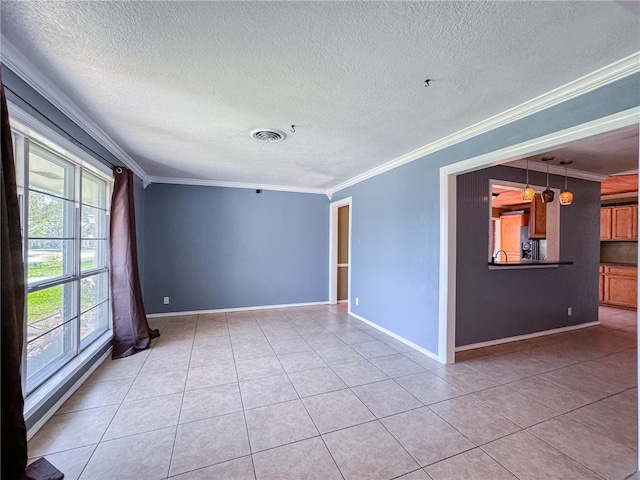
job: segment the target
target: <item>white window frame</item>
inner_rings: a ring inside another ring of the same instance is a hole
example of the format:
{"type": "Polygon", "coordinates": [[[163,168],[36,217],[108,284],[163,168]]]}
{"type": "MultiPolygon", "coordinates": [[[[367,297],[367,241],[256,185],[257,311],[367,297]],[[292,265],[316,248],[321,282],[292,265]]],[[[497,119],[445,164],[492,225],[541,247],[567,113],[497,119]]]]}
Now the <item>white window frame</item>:
{"type": "MultiPolygon", "coordinates": [[[[63,135],[38,120],[11,102],[7,102],[11,128],[14,138],[21,139],[25,137],[76,165],[77,177],[82,176],[82,170],[86,171],[105,181],[107,186],[106,198],[107,223],[110,211],[110,195],[113,189],[113,174],[110,168],[96,159],[63,135]]],[[[79,336],[75,339],[76,344],[73,357],[55,373],[25,396],[24,416],[27,418],[46,403],[51,397],[89,361],[112,340],[112,314],[109,300],[107,327],[107,331],[95,337],[91,342],[82,348],[79,336]]],[[[25,183],[26,176],[24,170],[24,141],[14,144],[15,152],[23,158],[16,158],[16,174],[19,193],[23,193],[28,187],[25,183]]],[[[22,369],[23,393],[26,394],[26,381],[27,309],[25,308],[22,369]]],[[[27,285],[27,250],[28,234],[23,217],[22,233],[23,241],[23,257],[25,261],[25,285],[27,285]]],[[[84,277],[79,264],[76,273],[78,283],[84,277]]],[[[106,269],[100,270],[109,273],[108,250],[108,237],[107,240],[107,256],[106,269]]],[[[73,199],[81,207],[81,196],[73,199]]],[[[77,311],[77,323],[81,321],[81,312],[77,311]]],[[[21,214],[27,210],[21,203],[21,214]]],[[[109,284],[108,293],[110,299],[111,289],[109,284]]],[[[80,243],[80,237],[74,241],[80,243]]],[[[25,307],[27,293],[25,291],[25,307]]]]}

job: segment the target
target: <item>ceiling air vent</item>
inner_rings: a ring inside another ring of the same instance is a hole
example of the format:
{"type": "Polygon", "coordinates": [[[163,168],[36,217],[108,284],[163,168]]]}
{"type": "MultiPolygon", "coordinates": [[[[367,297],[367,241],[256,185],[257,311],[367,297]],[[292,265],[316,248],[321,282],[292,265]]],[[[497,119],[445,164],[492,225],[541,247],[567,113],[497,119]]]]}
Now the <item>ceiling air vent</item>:
{"type": "Polygon", "coordinates": [[[286,134],[280,130],[272,129],[258,129],[251,132],[250,136],[256,140],[269,143],[273,143],[281,141],[286,138],[286,134]]]}

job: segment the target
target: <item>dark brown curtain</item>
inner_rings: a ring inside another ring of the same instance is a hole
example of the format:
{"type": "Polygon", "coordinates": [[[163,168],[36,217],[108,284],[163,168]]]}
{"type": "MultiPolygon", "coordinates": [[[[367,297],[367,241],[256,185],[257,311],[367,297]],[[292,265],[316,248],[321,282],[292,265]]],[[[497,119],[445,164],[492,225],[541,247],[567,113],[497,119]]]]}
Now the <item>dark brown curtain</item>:
{"type": "Polygon", "coordinates": [[[115,167],[114,172],[115,180],[111,208],[110,239],[111,277],[113,317],[113,359],[129,356],[148,348],[151,339],[159,336],[158,330],[151,330],[148,324],[142,298],[139,277],[135,222],[133,172],[123,167],[115,167]]]}
{"type": "Polygon", "coordinates": [[[5,95],[4,86],[1,86],[1,155],[2,161],[1,186],[1,309],[1,429],[2,479],[24,479],[27,459],[27,448],[26,429],[23,414],[24,403],[21,382],[21,363],[22,357],[25,290],[21,232],[12,141],[5,95]]]}

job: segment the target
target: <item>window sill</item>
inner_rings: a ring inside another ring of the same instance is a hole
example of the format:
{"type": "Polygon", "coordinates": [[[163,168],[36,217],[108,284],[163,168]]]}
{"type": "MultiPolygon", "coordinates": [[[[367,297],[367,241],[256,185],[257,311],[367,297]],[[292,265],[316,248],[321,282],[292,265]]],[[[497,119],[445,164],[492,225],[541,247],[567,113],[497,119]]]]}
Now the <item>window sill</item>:
{"type": "MultiPolygon", "coordinates": [[[[110,329],[99,337],[83,351],[60,370],[25,398],[24,415],[28,425],[30,417],[36,413],[54,397],[65,384],[81,371],[82,368],[102,349],[112,342],[112,332],[110,329]]],[[[98,359],[91,367],[68,391],[64,392],[58,401],[28,429],[28,438],[31,438],[46,421],[60,406],[102,362],[103,359],[98,359]]],[[[107,356],[109,351],[103,357],[107,356]]]]}

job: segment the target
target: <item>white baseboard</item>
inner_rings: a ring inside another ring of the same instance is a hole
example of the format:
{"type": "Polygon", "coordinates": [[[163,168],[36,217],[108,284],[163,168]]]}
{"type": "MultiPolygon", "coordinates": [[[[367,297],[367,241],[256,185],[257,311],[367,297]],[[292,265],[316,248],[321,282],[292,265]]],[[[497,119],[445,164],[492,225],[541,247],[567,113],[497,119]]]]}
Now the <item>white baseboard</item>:
{"type": "Polygon", "coordinates": [[[30,440],[46,423],[71,396],[100,365],[111,355],[113,347],[110,347],[89,369],[54,405],[54,406],[50,409],[33,425],[27,430],[27,440],[30,440]]]}
{"type": "Polygon", "coordinates": [[[267,305],[263,306],[240,307],[236,308],[216,309],[207,310],[185,311],[171,312],[147,314],[147,318],[155,318],[176,316],[202,314],[219,313],[235,312],[255,310],[276,309],[296,307],[301,307],[323,305],[328,305],[329,301],[324,301],[322,302],[299,303],[293,304],[267,305]]]}
{"type": "Polygon", "coordinates": [[[377,324],[361,316],[350,311],[348,314],[353,317],[382,332],[403,343],[423,354],[439,362],[441,362],[437,355],[430,351],[424,348],[377,324]]]}
{"type": "Polygon", "coordinates": [[[338,300],[337,303],[340,304],[348,303],[348,299],[344,299],[346,300],[338,300]]]}
{"type": "Polygon", "coordinates": [[[508,343],[544,336],[556,334],[569,331],[600,325],[600,321],[594,321],[581,324],[564,327],[527,334],[499,339],[456,347],[454,351],[459,352],[508,343]]]}

